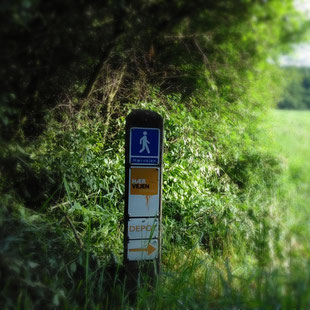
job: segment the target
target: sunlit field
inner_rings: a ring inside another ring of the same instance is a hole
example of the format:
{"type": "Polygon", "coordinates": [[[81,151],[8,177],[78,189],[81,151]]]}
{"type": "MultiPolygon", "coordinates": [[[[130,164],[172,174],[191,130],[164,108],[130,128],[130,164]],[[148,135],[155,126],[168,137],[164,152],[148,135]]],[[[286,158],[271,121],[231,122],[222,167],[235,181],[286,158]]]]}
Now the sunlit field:
{"type": "Polygon", "coordinates": [[[276,147],[275,151],[278,153],[282,160],[284,171],[279,192],[279,199],[283,207],[283,212],[285,212],[286,223],[285,224],[298,244],[298,247],[305,247],[309,248],[310,224],[309,226],[310,216],[310,112],[306,111],[295,111],[275,110],[272,116],[271,132],[274,138],[274,143],[276,147]]]}

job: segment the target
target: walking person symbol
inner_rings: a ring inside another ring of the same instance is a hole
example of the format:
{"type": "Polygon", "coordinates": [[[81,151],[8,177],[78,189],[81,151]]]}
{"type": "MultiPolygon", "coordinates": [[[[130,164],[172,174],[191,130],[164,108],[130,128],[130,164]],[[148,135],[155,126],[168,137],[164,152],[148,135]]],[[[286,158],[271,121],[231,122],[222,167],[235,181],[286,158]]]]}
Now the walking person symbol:
{"type": "Polygon", "coordinates": [[[150,151],[148,145],[149,144],[151,143],[147,140],[147,132],[145,131],[143,131],[143,135],[141,139],[140,140],[140,146],[142,143],[142,149],[138,152],[141,153],[145,150],[146,150],[149,155],[150,153],[150,151]]]}

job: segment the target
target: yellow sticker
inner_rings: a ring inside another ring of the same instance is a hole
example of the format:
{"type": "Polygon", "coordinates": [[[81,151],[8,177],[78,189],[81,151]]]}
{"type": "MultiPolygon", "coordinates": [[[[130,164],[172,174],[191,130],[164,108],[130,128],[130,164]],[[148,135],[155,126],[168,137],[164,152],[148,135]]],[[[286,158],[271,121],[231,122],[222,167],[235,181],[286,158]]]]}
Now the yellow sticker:
{"type": "Polygon", "coordinates": [[[146,195],[144,196],[157,195],[158,193],[158,169],[156,168],[131,168],[130,189],[130,194],[133,195],[146,195]]]}

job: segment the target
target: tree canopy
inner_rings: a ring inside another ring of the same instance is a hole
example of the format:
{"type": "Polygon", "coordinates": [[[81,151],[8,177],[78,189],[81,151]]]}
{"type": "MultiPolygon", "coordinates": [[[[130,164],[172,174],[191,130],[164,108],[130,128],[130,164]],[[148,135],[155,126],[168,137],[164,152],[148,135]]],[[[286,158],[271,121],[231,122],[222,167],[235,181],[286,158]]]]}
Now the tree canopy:
{"type": "MultiPolygon", "coordinates": [[[[143,1],[86,1],[58,0],[51,2],[36,0],[5,0],[0,6],[1,22],[2,59],[1,74],[2,84],[1,133],[2,139],[9,140],[15,138],[18,132],[27,137],[34,137],[41,133],[45,111],[56,105],[63,96],[86,98],[92,95],[94,87],[100,88],[99,83],[106,78],[107,70],[117,70],[126,64],[126,75],[124,81],[122,100],[126,100],[133,93],[135,81],[143,79],[148,83],[159,86],[163,91],[182,93],[185,97],[200,89],[216,89],[220,92],[230,87],[232,94],[234,80],[231,71],[241,76],[254,69],[260,61],[299,40],[304,26],[299,14],[294,10],[292,1],[260,1],[233,0],[209,1],[202,0],[188,1],[143,1]]],[[[100,96],[98,90],[95,96],[100,96]]]]}

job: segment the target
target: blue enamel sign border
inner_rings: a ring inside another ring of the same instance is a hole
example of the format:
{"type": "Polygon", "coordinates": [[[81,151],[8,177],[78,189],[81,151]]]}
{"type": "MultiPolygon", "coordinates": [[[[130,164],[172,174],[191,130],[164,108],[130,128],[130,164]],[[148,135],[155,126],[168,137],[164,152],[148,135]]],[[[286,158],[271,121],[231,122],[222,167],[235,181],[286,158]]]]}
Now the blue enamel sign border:
{"type": "Polygon", "coordinates": [[[160,161],[160,132],[159,128],[132,127],[130,130],[130,143],[129,162],[130,164],[139,165],[158,165],[160,161]]]}

